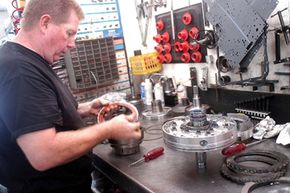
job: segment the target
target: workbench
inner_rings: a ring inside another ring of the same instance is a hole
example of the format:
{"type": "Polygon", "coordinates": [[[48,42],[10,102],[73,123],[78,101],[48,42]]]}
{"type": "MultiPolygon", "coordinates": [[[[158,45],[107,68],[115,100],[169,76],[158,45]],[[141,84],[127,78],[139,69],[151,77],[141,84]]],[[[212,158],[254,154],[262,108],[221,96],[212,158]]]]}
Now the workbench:
{"type": "MultiPolygon", "coordinates": [[[[93,150],[93,157],[96,168],[111,180],[129,193],[215,193],[240,193],[243,186],[230,181],[221,176],[219,169],[222,163],[224,158],[221,153],[221,150],[212,151],[207,153],[207,165],[205,169],[199,169],[196,164],[196,158],[195,153],[181,152],[169,148],[164,144],[162,136],[158,136],[158,131],[161,135],[161,125],[160,121],[146,121],[147,125],[141,122],[145,129],[153,126],[156,133],[149,132],[151,133],[144,132],[144,140],[140,145],[140,152],[136,153],[136,154],[124,156],[116,155],[110,145],[111,144],[98,144],[93,150]],[[128,167],[129,164],[137,160],[150,150],[159,146],[164,147],[164,155],[157,158],[134,167],[128,167]]],[[[274,139],[270,139],[249,148],[249,150],[253,149],[272,150],[282,152],[290,158],[290,154],[289,147],[276,144],[274,139]]],[[[289,164],[286,176],[290,176],[289,164]]]]}

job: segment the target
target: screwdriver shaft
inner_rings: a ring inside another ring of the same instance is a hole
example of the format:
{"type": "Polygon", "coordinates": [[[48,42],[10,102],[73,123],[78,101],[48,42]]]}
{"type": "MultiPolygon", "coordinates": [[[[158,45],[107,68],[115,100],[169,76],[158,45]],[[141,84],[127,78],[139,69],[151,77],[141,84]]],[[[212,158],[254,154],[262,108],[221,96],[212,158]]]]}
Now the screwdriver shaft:
{"type": "Polygon", "coordinates": [[[156,158],[163,154],[164,150],[164,148],[162,147],[158,147],[156,148],[155,148],[151,150],[144,155],[143,154],[143,158],[141,158],[134,162],[128,165],[130,166],[127,167],[130,167],[143,162],[147,162],[156,158]]]}

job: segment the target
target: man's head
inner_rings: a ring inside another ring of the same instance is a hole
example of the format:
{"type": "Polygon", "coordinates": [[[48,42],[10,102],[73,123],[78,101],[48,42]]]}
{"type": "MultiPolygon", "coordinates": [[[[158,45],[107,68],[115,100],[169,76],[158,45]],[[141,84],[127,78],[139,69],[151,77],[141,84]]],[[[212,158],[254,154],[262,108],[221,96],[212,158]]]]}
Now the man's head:
{"type": "Polygon", "coordinates": [[[67,51],[75,46],[75,38],[80,20],[84,18],[84,15],[79,4],[74,0],[29,0],[24,10],[24,17],[22,23],[21,29],[19,34],[26,34],[26,41],[30,47],[28,47],[32,49],[42,56],[46,60],[50,63],[58,61],[67,51]]]}
{"type": "Polygon", "coordinates": [[[21,28],[25,30],[28,30],[32,28],[36,25],[37,25],[41,17],[46,14],[51,16],[52,21],[57,24],[61,24],[66,22],[68,18],[71,13],[71,11],[74,11],[79,19],[80,20],[84,18],[84,15],[80,6],[75,0],[29,0],[26,6],[25,7],[23,15],[24,15],[24,18],[21,24],[21,28]]]}

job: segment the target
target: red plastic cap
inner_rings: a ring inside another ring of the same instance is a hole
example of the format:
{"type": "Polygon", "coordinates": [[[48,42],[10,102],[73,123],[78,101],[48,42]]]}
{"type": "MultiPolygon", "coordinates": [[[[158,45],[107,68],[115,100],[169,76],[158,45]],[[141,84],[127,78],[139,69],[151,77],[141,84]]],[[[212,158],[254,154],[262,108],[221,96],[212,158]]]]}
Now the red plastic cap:
{"type": "Polygon", "coordinates": [[[170,53],[171,49],[171,47],[170,43],[166,43],[165,45],[164,43],[163,49],[166,53],[170,53]]]}
{"type": "Polygon", "coordinates": [[[181,43],[179,42],[175,42],[174,45],[174,49],[176,52],[180,52],[183,50],[180,50],[181,46],[181,43]]]}
{"type": "Polygon", "coordinates": [[[188,39],[188,33],[186,29],[184,29],[178,33],[178,38],[185,41],[188,39]]]}
{"type": "Polygon", "coordinates": [[[190,55],[187,51],[186,53],[183,53],[181,57],[181,60],[186,63],[188,63],[190,60],[190,55]]]}
{"type": "Polygon", "coordinates": [[[190,13],[188,12],[184,13],[184,14],[182,18],[182,20],[185,25],[189,25],[191,23],[192,19],[192,17],[190,13]]]}
{"type": "Polygon", "coordinates": [[[199,34],[199,29],[196,27],[192,27],[189,32],[189,36],[194,39],[197,39],[199,34]]]}
{"type": "Polygon", "coordinates": [[[179,49],[182,50],[184,52],[188,52],[188,51],[190,48],[190,46],[188,42],[186,40],[184,43],[183,41],[180,45],[181,48],[179,49]]]}
{"type": "Polygon", "coordinates": [[[163,50],[163,46],[160,44],[154,47],[154,49],[159,53],[161,53],[163,50]]]}
{"type": "Polygon", "coordinates": [[[160,31],[164,29],[164,23],[162,19],[160,19],[156,22],[156,26],[157,30],[158,30],[160,31]]]}
{"type": "Polygon", "coordinates": [[[168,43],[170,39],[169,33],[167,32],[166,32],[161,35],[162,39],[165,43],[168,43]]]}
{"type": "Polygon", "coordinates": [[[172,59],[172,55],[168,53],[164,55],[165,62],[167,63],[171,63],[172,59]]]}
{"type": "Polygon", "coordinates": [[[162,36],[159,34],[157,34],[157,35],[153,37],[153,41],[154,40],[159,44],[162,40],[162,36]]]}
{"type": "Polygon", "coordinates": [[[202,57],[202,54],[198,51],[194,52],[193,52],[191,56],[191,59],[195,62],[197,63],[201,61],[202,57]]]}
{"type": "Polygon", "coordinates": [[[165,59],[164,55],[160,54],[157,56],[157,60],[160,62],[158,63],[164,63],[165,59]]]}
{"type": "Polygon", "coordinates": [[[193,45],[189,48],[194,51],[198,51],[200,49],[200,45],[196,43],[196,44],[193,45]]]}

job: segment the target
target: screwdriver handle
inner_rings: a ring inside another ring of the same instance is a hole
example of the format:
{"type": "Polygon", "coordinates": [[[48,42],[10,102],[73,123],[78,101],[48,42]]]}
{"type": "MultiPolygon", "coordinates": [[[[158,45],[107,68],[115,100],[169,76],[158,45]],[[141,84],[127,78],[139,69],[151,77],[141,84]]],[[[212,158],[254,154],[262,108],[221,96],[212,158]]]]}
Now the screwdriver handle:
{"type": "Polygon", "coordinates": [[[157,147],[153,149],[146,153],[143,157],[144,157],[144,161],[146,162],[156,158],[163,154],[164,150],[164,148],[162,147],[157,147]]]}
{"type": "Polygon", "coordinates": [[[230,156],[234,154],[242,151],[246,149],[247,145],[243,143],[237,143],[225,148],[222,150],[222,154],[225,156],[230,156]]]}

